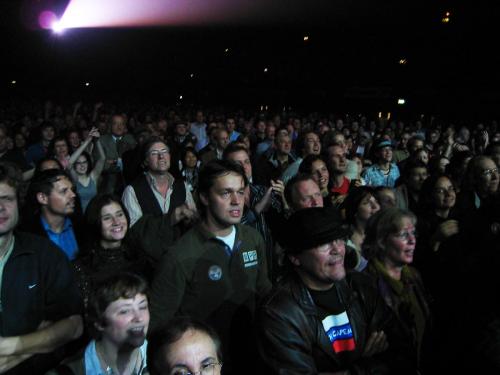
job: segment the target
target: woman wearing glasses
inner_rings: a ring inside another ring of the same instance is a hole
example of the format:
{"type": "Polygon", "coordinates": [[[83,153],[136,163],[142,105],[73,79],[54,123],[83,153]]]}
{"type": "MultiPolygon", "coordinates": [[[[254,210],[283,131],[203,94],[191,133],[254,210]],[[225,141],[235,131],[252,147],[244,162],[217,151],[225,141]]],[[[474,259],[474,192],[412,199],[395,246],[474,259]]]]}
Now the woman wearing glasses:
{"type": "Polygon", "coordinates": [[[77,190],[78,195],[80,199],[83,212],[85,212],[87,206],[92,198],[96,196],[99,179],[104,167],[105,157],[105,153],[102,145],[99,140],[100,134],[96,128],[92,128],[87,138],[71,156],[69,160],[69,169],[77,190]],[[98,158],[95,163],[93,166],[91,155],[85,151],[94,139],[96,139],[98,158]]]}
{"type": "Polygon", "coordinates": [[[148,347],[148,367],[151,375],[220,375],[222,366],[222,352],[220,340],[214,330],[203,323],[194,320],[188,317],[179,317],[173,319],[165,328],[156,332],[150,337],[148,347]]]}
{"type": "Polygon", "coordinates": [[[363,245],[365,252],[370,260],[365,271],[374,277],[379,291],[385,302],[398,318],[405,335],[413,349],[415,356],[415,364],[419,366],[421,358],[424,337],[430,326],[430,315],[429,302],[419,272],[409,265],[413,262],[416,244],[416,218],[414,214],[408,211],[397,208],[389,208],[376,214],[369,223],[366,232],[365,241],[363,245]]]}

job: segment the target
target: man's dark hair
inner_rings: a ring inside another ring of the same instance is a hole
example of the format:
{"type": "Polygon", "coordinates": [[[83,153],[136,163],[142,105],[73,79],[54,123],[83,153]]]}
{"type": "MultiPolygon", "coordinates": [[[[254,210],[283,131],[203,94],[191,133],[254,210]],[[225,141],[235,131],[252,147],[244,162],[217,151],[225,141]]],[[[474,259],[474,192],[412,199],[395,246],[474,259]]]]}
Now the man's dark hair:
{"type": "Polygon", "coordinates": [[[284,192],[286,201],[287,201],[290,206],[293,206],[293,195],[296,189],[296,187],[300,182],[307,181],[309,180],[314,181],[311,175],[303,173],[299,173],[289,180],[285,187],[285,191],[284,192]]]}
{"type": "Polygon", "coordinates": [[[224,160],[228,160],[228,157],[230,154],[242,151],[246,152],[248,156],[248,149],[240,144],[236,143],[231,143],[224,149],[223,154],[223,158],[224,160]]]}
{"type": "Polygon", "coordinates": [[[165,362],[166,354],[172,345],[178,341],[187,331],[196,331],[204,333],[211,338],[215,345],[218,361],[222,363],[222,353],[221,342],[219,337],[213,328],[201,322],[188,317],[178,317],[171,320],[168,325],[161,329],[156,331],[148,338],[147,359],[148,368],[151,375],[160,375],[165,373],[163,366],[170,365],[165,362]]]}
{"type": "Polygon", "coordinates": [[[240,175],[244,181],[244,185],[247,186],[248,182],[243,167],[238,163],[232,161],[226,160],[212,160],[201,168],[199,176],[199,181],[198,190],[199,194],[207,194],[214,183],[215,179],[228,174],[233,173],[240,175]]]}
{"type": "Polygon", "coordinates": [[[42,171],[40,170],[42,165],[46,162],[48,161],[52,161],[56,162],[59,167],[59,168],[57,169],[62,170],[64,169],[60,161],[58,160],[54,157],[50,156],[46,156],[41,159],[36,163],[34,175],[36,176],[39,175],[42,171]]]}
{"type": "Polygon", "coordinates": [[[34,176],[34,177],[30,184],[28,191],[28,196],[32,201],[36,205],[32,207],[35,207],[39,205],[36,196],[40,192],[46,195],[50,195],[54,187],[54,183],[63,178],[66,178],[71,181],[70,177],[65,171],[56,169],[50,169],[41,172],[34,176]]]}
{"type": "Polygon", "coordinates": [[[22,181],[22,177],[20,172],[16,166],[11,164],[7,162],[0,162],[0,183],[4,183],[11,187],[15,190],[17,195],[19,185],[22,181]]]}
{"type": "Polygon", "coordinates": [[[147,283],[142,277],[132,273],[119,273],[104,279],[97,284],[93,289],[93,293],[91,294],[87,310],[88,322],[88,329],[95,338],[100,338],[101,332],[97,330],[96,325],[103,327],[108,325],[104,318],[104,313],[107,307],[113,302],[121,298],[127,299],[132,298],[139,294],[147,295],[148,288],[147,283]]]}

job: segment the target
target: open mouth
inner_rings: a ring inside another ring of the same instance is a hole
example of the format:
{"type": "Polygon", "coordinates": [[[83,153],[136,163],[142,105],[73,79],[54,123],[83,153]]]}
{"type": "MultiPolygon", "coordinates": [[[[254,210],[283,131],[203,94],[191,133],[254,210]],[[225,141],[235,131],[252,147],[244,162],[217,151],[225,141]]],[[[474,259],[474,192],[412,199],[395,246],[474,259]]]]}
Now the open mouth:
{"type": "Polygon", "coordinates": [[[239,210],[230,210],[229,213],[231,217],[240,217],[241,213],[241,211],[239,210]]]}
{"type": "Polygon", "coordinates": [[[145,327],[143,326],[139,327],[135,327],[128,330],[128,332],[132,335],[137,337],[141,337],[145,336],[145,327]]]}

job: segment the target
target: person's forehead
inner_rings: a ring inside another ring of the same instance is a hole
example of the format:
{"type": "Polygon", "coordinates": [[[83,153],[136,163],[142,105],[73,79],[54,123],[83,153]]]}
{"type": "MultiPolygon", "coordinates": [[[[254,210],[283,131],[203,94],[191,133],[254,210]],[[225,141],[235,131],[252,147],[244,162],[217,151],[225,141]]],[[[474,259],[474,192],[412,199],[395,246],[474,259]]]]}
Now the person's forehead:
{"type": "Polygon", "coordinates": [[[0,182],[0,196],[4,195],[15,196],[15,192],[16,193],[14,188],[8,184],[4,182],[0,182]]]}
{"type": "Polygon", "coordinates": [[[440,187],[452,185],[451,181],[446,177],[440,177],[436,182],[435,187],[440,187]]]}
{"type": "Polygon", "coordinates": [[[199,359],[204,360],[208,357],[217,359],[216,345],[212,338],[204,332],[193,329],[188,329],[179,339],[166,348],[166,353],[167,361],[170,366],[185,365],[193,360],[193,352],[195,352],[199,355],[201,355],[199,359]]]}
{"type": "Polygon", "coordinates": [[[110,303],[106,309],[106,310],[110,310],[118,308],[124,305],[136,303],[139,303],[146,299],[146,295],[141,293],[137,293],[136,295],[131,298],[127,298],[121,297],[118,299],[110,303]]]}
{"type": "Polygon", "coordinates": [[[341,146],[337,145],[331,145],[328,150],[330,155],[334,156],[338,156],[343,155],[343,151],[341,146]]]}
{"type": "Polygon", "coordinates": [[[59,188],[69,187],[73,186],[73,185],[70,179],[69,180],[66,176],[62,176],[58,178],[53,184],[54,187],[59,188]]]}
{"type": "Polygon", "coordinates": [[[489,159],[482,159],[478,164],[478,169],[483,170],[489,169],[496,168],[496,165],[493,160],[489,159]]]}
{"type": "Polygon", "coordinates": [[[319,187],[318,186],[313,180],[309,179],[310,180],[300,181],[297,185],[297,189],[300,193],[304,193],[314,191],[319,191],[319,187]]]}
{"type": "Polygon", "coordinates": [[[324,167],[326,167],[325,161],[317,159],[319,160],[315,160],[312,164],[312,168],[315,169],[320,169],[324,167]]]}
{"type": "Polygon", "coordinates": [[[154,150],[161,150],[168,149],[167,145],[165,143],[161,142],[155,142],[150,146],[149,151],[150,152],[154,150]]]}
{"type": "Polygon", "coordinates": [[[245,160],[249,159],[248,153],[246,151],[242,150],[238,151],[236,151],[229,154],[228,158],[231,160],[245,160]]]}
{"type": "Polygon", "coordinates": [[[218,177],[214,180],[214,186],[216,189],[235,188],[239,189],[240,188],[244,186],[244,180],[242,176],[234,172],[230,172],[230,173],[225,174],[218,177]]]}
{"type": "Polygon", "coordinates": [[[319,137],[314,133],[308,133],[305,138],[307,141],[312,140],[319,140],[319,137]]]}

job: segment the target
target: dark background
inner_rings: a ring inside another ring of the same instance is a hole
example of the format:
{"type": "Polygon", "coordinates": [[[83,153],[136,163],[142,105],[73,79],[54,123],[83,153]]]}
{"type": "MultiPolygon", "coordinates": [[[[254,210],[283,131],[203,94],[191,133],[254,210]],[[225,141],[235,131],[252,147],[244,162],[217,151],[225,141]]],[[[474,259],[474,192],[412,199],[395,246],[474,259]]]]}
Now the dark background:
{"type": "Polygon", "coordinates": [[[129,100],[170,104],[185,104],[209,106],[225,105],[253,109],[262,105],[277,109],[285,107],[300,110],[322,110],[352,112],[404,111],[409,114],[437,114],[454,118],[491,118],[497,116],[500,97],[500,68],[498,7],[491,2],[421,1],[334,1],[261,1],[259,10],[245,17],[229,18],[223,22],[186,27],[181,25],[125,29],[72,29],[59,36],[36,27],[37,12],[45,6],[61,11],[67,3],[55,0],[1,1],[2,67],[0,79],[0,93],[3,100],[24,100],[50,97],[56,100],[129,100]],[[440,21],[446,11],[451,11],[450,22],[445,24],[440,21]],[[405,97],[406,105],[397,107],[396,99],[405,97]],[[402,58],[408,60],[405,65],[398,64],[402,58]]]}

